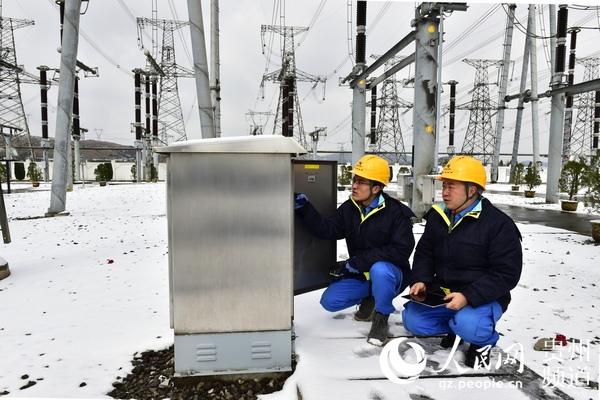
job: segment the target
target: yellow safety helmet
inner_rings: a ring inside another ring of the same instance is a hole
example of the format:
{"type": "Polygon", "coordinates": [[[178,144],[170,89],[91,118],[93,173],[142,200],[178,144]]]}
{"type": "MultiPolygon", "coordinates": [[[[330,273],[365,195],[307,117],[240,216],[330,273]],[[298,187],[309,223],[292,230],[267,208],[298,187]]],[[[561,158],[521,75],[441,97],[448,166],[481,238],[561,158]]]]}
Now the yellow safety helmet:
{"type": "Polygon", "coordinates": [[[390,178],[389,164],[386,160],[378,156],[369,154],[371,155],[366,155],[359,159],[351,171],[351,173],[367,179],[379,182],[386,186],[389,184],[390,178]]]}
{"type": "Polygon", "coordinates": [[[475,183],[485,190],[486,180],[487,182],[486,170],[480,161],[470,156],[459,155],[452,158],[448,162],[444,167],[441,175],[436,178],[439,180],[450,179],[464,182],[475,183]]]}

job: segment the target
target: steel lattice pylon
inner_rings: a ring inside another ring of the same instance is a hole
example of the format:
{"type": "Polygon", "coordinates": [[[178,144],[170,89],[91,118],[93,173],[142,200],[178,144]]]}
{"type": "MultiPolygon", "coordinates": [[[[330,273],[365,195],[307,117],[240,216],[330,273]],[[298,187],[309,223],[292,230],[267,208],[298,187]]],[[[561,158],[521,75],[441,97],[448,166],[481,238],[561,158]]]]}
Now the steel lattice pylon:
{"type": "MultiPolygon", "coordinates": [[[[569,155],[576,155],[587,156],[592,155],[593,129],[594,119],[595,91],[579,94],[574,101],[574,108],[577,109],[576,120],[572,130],[571,139],[569,147],[569,155]]],[[[588,57],[576,60],[585,67],[583,81],[586,82],[600,77],[600,58],[596,57],[588,57]]]]}
{"type": "Polygon", "coordinates": [[[480,159],[485,164],[492,161],[495,144],[495,137],[494,128],[492,124],[492,110],[497,110],[497,105],[491,100],[489,86],[488,68],[491,66],[501,66],[502,60],[470,59],[466,59],[462,61],[476,68],[475,78],[472,99],[470,103],[465,104],[455,107],[458,109],[466,109],[470,110],[469,122],[461,151],[462,154],[471,154],[480,159]]]}
{"type": "MultiPolygon", "coordinates": [[[[185,140],[187,139],[178,88],[178,78],[190,78],[194,77],[193,71],[176,64],[174,41],[174,32],[190,24],[189,22],[181,21],[141,18],[137,18],[138,26],[142,30],[146,24],[162,31],[162,42],[161,46],[155,46],[153,42],[153,49],[160,49],[160,54],[153,54],[154,59],[160,59],[160,66],[164,73],[159,79],[158,107],[159,131],[159,138],[163,144],[185,140]]],[[[151,65],[147,65],[148,74],[156,74],[157,72],[151,65]]]]}
{"type": "Polygon", "coordinates": [[[282,59],[282,66],[280,69],[264,75],[261,82],[261,87],[264,88],[264,81],[279,82],[280,86],[277,109],[273,129],[273,134],[281,132],[283,136],[293,136],[305,149],[309,149],[304,129],[297,89],[297,82],[314,82],[316,86],[320,82],[325,83],[326,78],[321,76],[315,76],[304,72],[296,68],[294,40],[294,35],[309,30],[305,27],[278,26],[270,25],[261,25],[261,38],[268,31],[280,34],[283,38],[283,48],[281,49],[282,59]]]}
{"type": "MultiPolygon", "coordinates": [[[[31,148],[30,132],[24,110],[20,86],[22,68],[18,66],[14,38],[14,30],[24,27],[34,25],[34,21],[20,19],[6,18],[0,16],[0,113],[0,124],[6,127],[13,128],[13,138],[22,137],[26,137],[27,145],[31,148]]],[[[3,137],[3,144],[7,140],[3,137]]]]}
{"type": "MultiPolygon", "coordinates": [[[[405,153],[405,147],[400,124],[399,115],[399,108],[404,108],[408,109],[412,108],[412,104],[402,99],[398,95],[398,87],[399,83],[394,75],[384,81],[381,92],[381,97],[377,99],[377,106],[379,109],[379,120],[377,125],[375,143],[371,146],[373,151],[392,162],[399,163],[408,163],[408,159],[405,153]]],[[[394,57],[384,65],[387,70],[396,64],[400,59],[394,57]]]]}

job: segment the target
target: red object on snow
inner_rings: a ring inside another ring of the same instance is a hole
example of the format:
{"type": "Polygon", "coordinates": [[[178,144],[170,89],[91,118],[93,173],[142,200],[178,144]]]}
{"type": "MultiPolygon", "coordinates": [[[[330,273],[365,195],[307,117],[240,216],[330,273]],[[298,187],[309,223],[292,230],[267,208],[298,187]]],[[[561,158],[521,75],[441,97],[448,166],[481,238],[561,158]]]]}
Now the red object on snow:
{"type": "Polygon", "coordinates": [[[565,335],[561,334],[556,334],[555,338],[555,342],[563,346],[567,346],[567,339],[565,335]]]}
{"type": "Polygon", "coordinates": [[[112,259],[107,259],[107,263],[110,264],[114,263],[114,260],[112,259]]]}

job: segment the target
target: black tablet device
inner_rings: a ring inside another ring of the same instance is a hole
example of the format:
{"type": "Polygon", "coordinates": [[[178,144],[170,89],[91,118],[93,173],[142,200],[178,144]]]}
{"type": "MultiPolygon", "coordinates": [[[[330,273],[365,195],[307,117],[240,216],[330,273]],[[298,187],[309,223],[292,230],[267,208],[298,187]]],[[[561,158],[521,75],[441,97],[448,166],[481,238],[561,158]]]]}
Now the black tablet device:
{"type": "Polygon", "coordinates": [[[436,288],[438,289],[427,290],[425,294],[425,298],[422,300],[418,300],[408,295],[400,296],[402,297],[420,304],[431,307],[436,307],[445,306],[450,300],[445,301],[443,300],[445,296],[444,292],[440,288],[436,288]]]}

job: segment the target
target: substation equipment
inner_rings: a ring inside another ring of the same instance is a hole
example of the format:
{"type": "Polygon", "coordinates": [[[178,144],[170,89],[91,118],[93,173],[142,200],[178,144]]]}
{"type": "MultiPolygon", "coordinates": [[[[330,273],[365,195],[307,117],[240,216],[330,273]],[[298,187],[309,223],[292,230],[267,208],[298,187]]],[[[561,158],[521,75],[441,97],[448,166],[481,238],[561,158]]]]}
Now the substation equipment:
{"type": "Polygon", "coordinates": [[[191,140],[156,149],[167,156],[167,208],[169,255],[170,321],[174,333],[175,375],[230,375],[288,371],[292,369],[294,335],[293,330],[293,316],[294,294],[325,287],[330,281],[327,269],[336,261],[336,242],[314,238],[299,221],[295,222],[293,192],[305,192],[314,206],[325,215],[332,215],[336,209],[337,162],[294,159],[307,152],[293,138],[280,136],[245,136],[191,140]]]}

